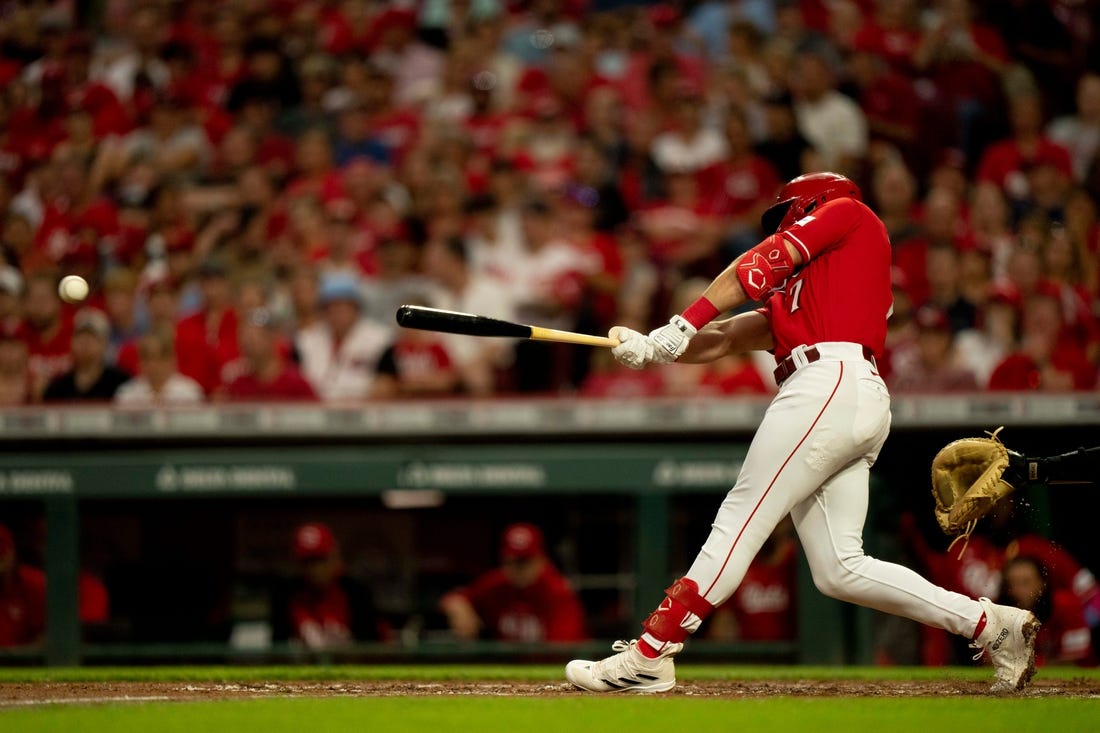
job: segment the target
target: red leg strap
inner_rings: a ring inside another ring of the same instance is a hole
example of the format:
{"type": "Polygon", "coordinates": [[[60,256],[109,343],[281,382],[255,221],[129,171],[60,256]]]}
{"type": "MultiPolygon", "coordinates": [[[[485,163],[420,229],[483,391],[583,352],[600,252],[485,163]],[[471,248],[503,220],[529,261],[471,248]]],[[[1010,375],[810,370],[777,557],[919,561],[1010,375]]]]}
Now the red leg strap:
{"type": "Polygon", "coordinates": [[[695,581],[685,578],[680,578],[664,591],[668,597],[683,604],[687,610],[705,620],[714,610],[714,606],[704,599],[698,592],[698,586],[695,581]]]}
{"type": "Polygon", "coordinates": [[[689,614],[693,614],[701,619],[706,619],[715,608],[699,594],[697,584],[690,579],[682,578],[672,584],[666,591],[666,597],[654,612],[643,623],[644,630],[658,641],[678,643],[684,641],[691,632],[684,624],[689,614]]]}

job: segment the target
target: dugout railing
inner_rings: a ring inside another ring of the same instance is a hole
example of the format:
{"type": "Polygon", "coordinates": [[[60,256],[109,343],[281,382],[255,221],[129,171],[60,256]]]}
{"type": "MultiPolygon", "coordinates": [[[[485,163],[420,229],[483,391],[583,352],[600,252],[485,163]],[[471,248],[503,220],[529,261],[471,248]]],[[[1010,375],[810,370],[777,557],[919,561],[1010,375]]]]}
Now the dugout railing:
{"type": "MultiPolygon", "coordinates": [[[[669,567],[670,506],[682,494],[714,496],[710,516],[735,475],[767,400],[741,398],[615,402],[551,399],[385,403],[354,406],[235,405],[171,411],[76,407],[0,411],[5,440],[0,456],[0,512],[5,500],[42,502],[47,530],[44,563],[48,578],[48,633],[44,649],[5,653],[9,660],[57,665],[118,660],[253,661],[473,658],[559,658],[573,651],[603,648],[603,643],[558,649],[526,645],[422,643],[363,645],[319,657],[286,645],[245,651],[225,644],[143,645],[82,643],[77,613],[77,577],[81,507],[97,501],[146,502],[231,499],[248,501],[375,497],[385,492],[438,492],[451,496],[584,496],[588,492],[619,496],[632,507],[633,537],[625,591],[633,618],[642,618],[680,568],[669,567]]],[[[893,434],[874,472],[868,550],[891,549],[891,522],[880,519],[909,506],[930,512],[926,466],[942,442],[1004,425],[1006,441],[1030,452],[1059,452],[1100,438],[1100,394],[1054,395],[896,396],[893,434]]],[[[828,664],[871,661],[871,615],[817,595],[803,563],[799,585],[800,638],[792,644],[693,644],[694,654],[828,664]]],[[[1084,530],[1074,525],[1082,506],[1095,506],[1097,492],[1081,492],[1074,507],[1058,515],[1044,491],[1030,499],[1039,526],[1072,537],[1084,530]]]]}

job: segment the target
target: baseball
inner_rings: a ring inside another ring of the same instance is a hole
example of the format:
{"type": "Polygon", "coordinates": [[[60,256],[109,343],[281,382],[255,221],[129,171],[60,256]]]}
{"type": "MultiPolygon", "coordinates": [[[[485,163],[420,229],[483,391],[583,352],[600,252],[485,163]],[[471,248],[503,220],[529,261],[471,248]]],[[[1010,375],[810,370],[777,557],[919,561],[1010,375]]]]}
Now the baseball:
{"type": "Polygon", "coordinates": [[[71,304],[75,304],[81,302],[86,298],[89,292],[89,285],[82,277],[75,275],[68,275],[61,279],[58,289],[60,298],[65,302],[71,304]]]}

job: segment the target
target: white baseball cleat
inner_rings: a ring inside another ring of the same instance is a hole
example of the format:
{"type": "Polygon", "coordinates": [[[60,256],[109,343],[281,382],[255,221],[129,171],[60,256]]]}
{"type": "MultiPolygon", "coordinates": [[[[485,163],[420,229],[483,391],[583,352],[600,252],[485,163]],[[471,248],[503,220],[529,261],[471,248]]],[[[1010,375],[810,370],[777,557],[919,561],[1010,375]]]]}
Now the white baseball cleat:
{"type": "Polygon", "coordinates": [[[1033,614],[1025,610],[993,603],[990,599],[983,597],[978,600],[986,616],[986,626],[970,647],[980,649],[974,660],[980,659],[983,653],[988,653],[994,666],[996,680],[990,688],[993,693],[1005,693],[1024,689],[1035,673],[1035,639],[1041,625],[1033,614]]]}
{"type": "Polygon", "coordinates": [[[637,640],[626,641],[620,640],[613,643],[612,649],[618,653],[599,661],[575,660],[568,663],[565,669],[566,679],[578,688],[593,692],[662,692],[672,689],[676,684],[673,656],[683,648],[683,643],[670,644],[657,659],[648,659],[637,648],[637,640]]]}

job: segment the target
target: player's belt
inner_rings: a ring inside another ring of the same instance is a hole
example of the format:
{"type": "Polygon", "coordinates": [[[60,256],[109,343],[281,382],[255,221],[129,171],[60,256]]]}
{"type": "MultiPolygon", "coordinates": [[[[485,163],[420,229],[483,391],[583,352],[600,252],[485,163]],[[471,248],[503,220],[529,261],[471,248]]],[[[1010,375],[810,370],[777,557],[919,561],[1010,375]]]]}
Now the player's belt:
{"type": "MultiPolygon", "coordinates": [[[[780,385],[802,366],[818,361],[822,358],[821,350],[815,345],[807,347],[797,347],[795,351],[800,352],[801,358],[800,360],[794,352],[779,363],[773,373],[777,386],[780,385]]],[[[873,367],[877,368],[873,353],[869,347],[862,346],[862,357],[870,362],[873,367]]]]}

